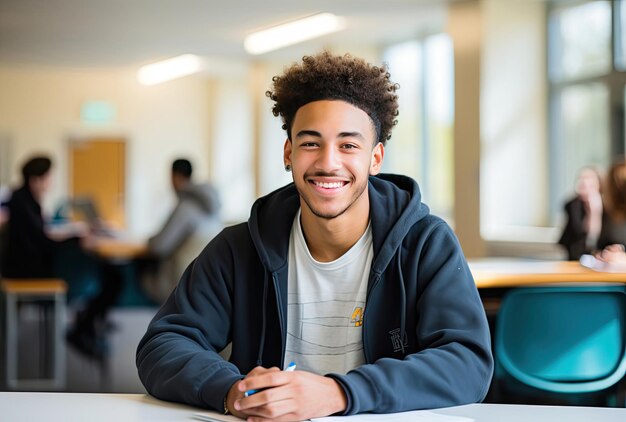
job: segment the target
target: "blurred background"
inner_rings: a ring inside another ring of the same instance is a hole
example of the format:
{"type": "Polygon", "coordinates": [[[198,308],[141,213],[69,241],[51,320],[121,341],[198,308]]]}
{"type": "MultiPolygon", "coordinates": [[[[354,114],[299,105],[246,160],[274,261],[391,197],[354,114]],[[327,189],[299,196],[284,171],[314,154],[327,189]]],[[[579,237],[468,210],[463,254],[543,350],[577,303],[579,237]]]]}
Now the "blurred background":
{"type": "MultiPolygon", "coordinates": [[[[387,62],[393,80],[400,84],[400,116],[386,150],[384,171],[408,174],[419,182],[425,202],[454,228],[468,258],[500,256],[555,259],[566,257],[556,244],[564,221],[563,204],[573,194],[577,170],[588,164],[605,170],[625,150],[624,109],[626,85],[626,7],[622,1],[475,0],[322,0],[310,1],[108,0],[0,0],[0,194],[4,200],[20,181],[20,165],[33,154],[46,154],[54,160],[52,189],[43,202],[44,215],[53,216],[70,198],[90,194],[106,222],[136,239],[147,238],[161,226],[177,200],[170,186],[170,164],[178,156],[192,160],[195,180],[209,180],[220,194],[223,225],[246,221],[253,200],[291,181],[282,164],[282,148],[286,136],[265,95],[273,76],[303,56],[327,49],[337,54],[350,53],[374,63],[387,62]],[[324,12],[333,14],[342,20],[339,31],[257,55],[246,51],[243,40],[254,31],[324,12]],[[183,55],[194,64],[188,74],[160,82],[146,79],[144,66],[183,55]]],[[[134,348],[156,308],[139,306],[132,301],[114,311],[113,354],[107,371],[75,356],[69,363],[68,389],[78,391],[142,391],[134,370],[134,348]]]]}

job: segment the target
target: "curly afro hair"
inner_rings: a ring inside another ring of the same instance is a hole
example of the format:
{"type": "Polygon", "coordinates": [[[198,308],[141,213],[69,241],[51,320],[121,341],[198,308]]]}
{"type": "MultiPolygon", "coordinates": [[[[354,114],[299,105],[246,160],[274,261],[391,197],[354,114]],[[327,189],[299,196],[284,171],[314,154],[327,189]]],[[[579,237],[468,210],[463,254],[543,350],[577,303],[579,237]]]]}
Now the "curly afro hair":
{"type": "Polygon", "coordinates": [[[384,145],[391,136],[391,129],[397,123],[398,105],[396,91],[400,86],[391,81],[385,64],[381,67],[373,66],[362,59],[346,54],[342,56],[333,56],[327,51],[311,56],[304,56],[301,64],[297,63],[286,69],[283,75],[273,77],[273,90],[266,91],[266,96],[275,102],[272,111],[275,116],[281,116],[283,123],[282,128],[287,131],[287,135],[291,140],[291,129],[295,115],[299,108],[311,102],[322,100],[341,100],[351,104],[367,113],[371,119],[376,130],[377,140],[384,145]]]}

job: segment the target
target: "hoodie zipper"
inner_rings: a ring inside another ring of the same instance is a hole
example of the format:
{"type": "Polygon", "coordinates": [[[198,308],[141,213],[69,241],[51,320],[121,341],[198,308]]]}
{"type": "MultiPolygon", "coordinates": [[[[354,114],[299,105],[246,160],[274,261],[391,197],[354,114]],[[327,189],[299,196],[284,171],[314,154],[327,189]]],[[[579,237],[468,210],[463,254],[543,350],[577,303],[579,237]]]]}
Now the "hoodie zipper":
{"type": "Polygon", "coordinates": [[[372,363],[369,356],[369,350],[366,346],[367,342],[366,339],[368,331],[367,330],[367,317],[369,309],[368,303],[370,297],[377,286],[381,278],[381,274],[376,273],[373,280],[370,288],[366,297],[366,304],[365,309],[363,315],[363,327],[362,338],[363,350],[366,363],[372,363]]]}
{"type": "Polygon", "coordinates": [[[281,332],[281,353],[280,366],[282,367],[285,357],[286,332],[284,323],[284,319],[281,299],[280,296],[280,292],[276,275],[275,273],[272,273],[272,279],[274,286],[275,293],[278,310],[279,323],[281,332]]]}

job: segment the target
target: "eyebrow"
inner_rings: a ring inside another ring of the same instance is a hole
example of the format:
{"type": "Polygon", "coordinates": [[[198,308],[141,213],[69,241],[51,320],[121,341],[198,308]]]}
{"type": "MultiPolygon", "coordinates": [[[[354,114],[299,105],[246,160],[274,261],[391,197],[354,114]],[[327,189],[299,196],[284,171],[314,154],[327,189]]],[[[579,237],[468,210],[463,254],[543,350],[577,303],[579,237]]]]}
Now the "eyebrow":
{"type": "MultiPolygon", "coordinates": [[[[312,130],[301,130],[296,134],[296,138],[299,138],[305,136],[311,136],[321,138],[322,136],[320,132],[312,130]]],[[[339,138],[353,137],[361,139],[365,139],[363,135],[359,132],[355,131],[351,132],[340,132],[338,135],[339,138]]]]}

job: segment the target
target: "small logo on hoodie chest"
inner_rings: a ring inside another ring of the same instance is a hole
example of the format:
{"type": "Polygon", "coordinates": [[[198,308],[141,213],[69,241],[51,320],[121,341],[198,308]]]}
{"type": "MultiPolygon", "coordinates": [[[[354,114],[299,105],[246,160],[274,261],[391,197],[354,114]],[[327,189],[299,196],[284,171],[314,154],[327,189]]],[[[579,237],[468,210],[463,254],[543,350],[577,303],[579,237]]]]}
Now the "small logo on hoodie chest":
{"type": "Polygon", "coordinates": [[[399,329],[401,328],[397,328],[390,331],[389,330],[391,344],[392,342],[393,351],[396,352],[402,351],[404,348],[408,347],[408,340],[405,332],[402,336],[399,329]]]}

